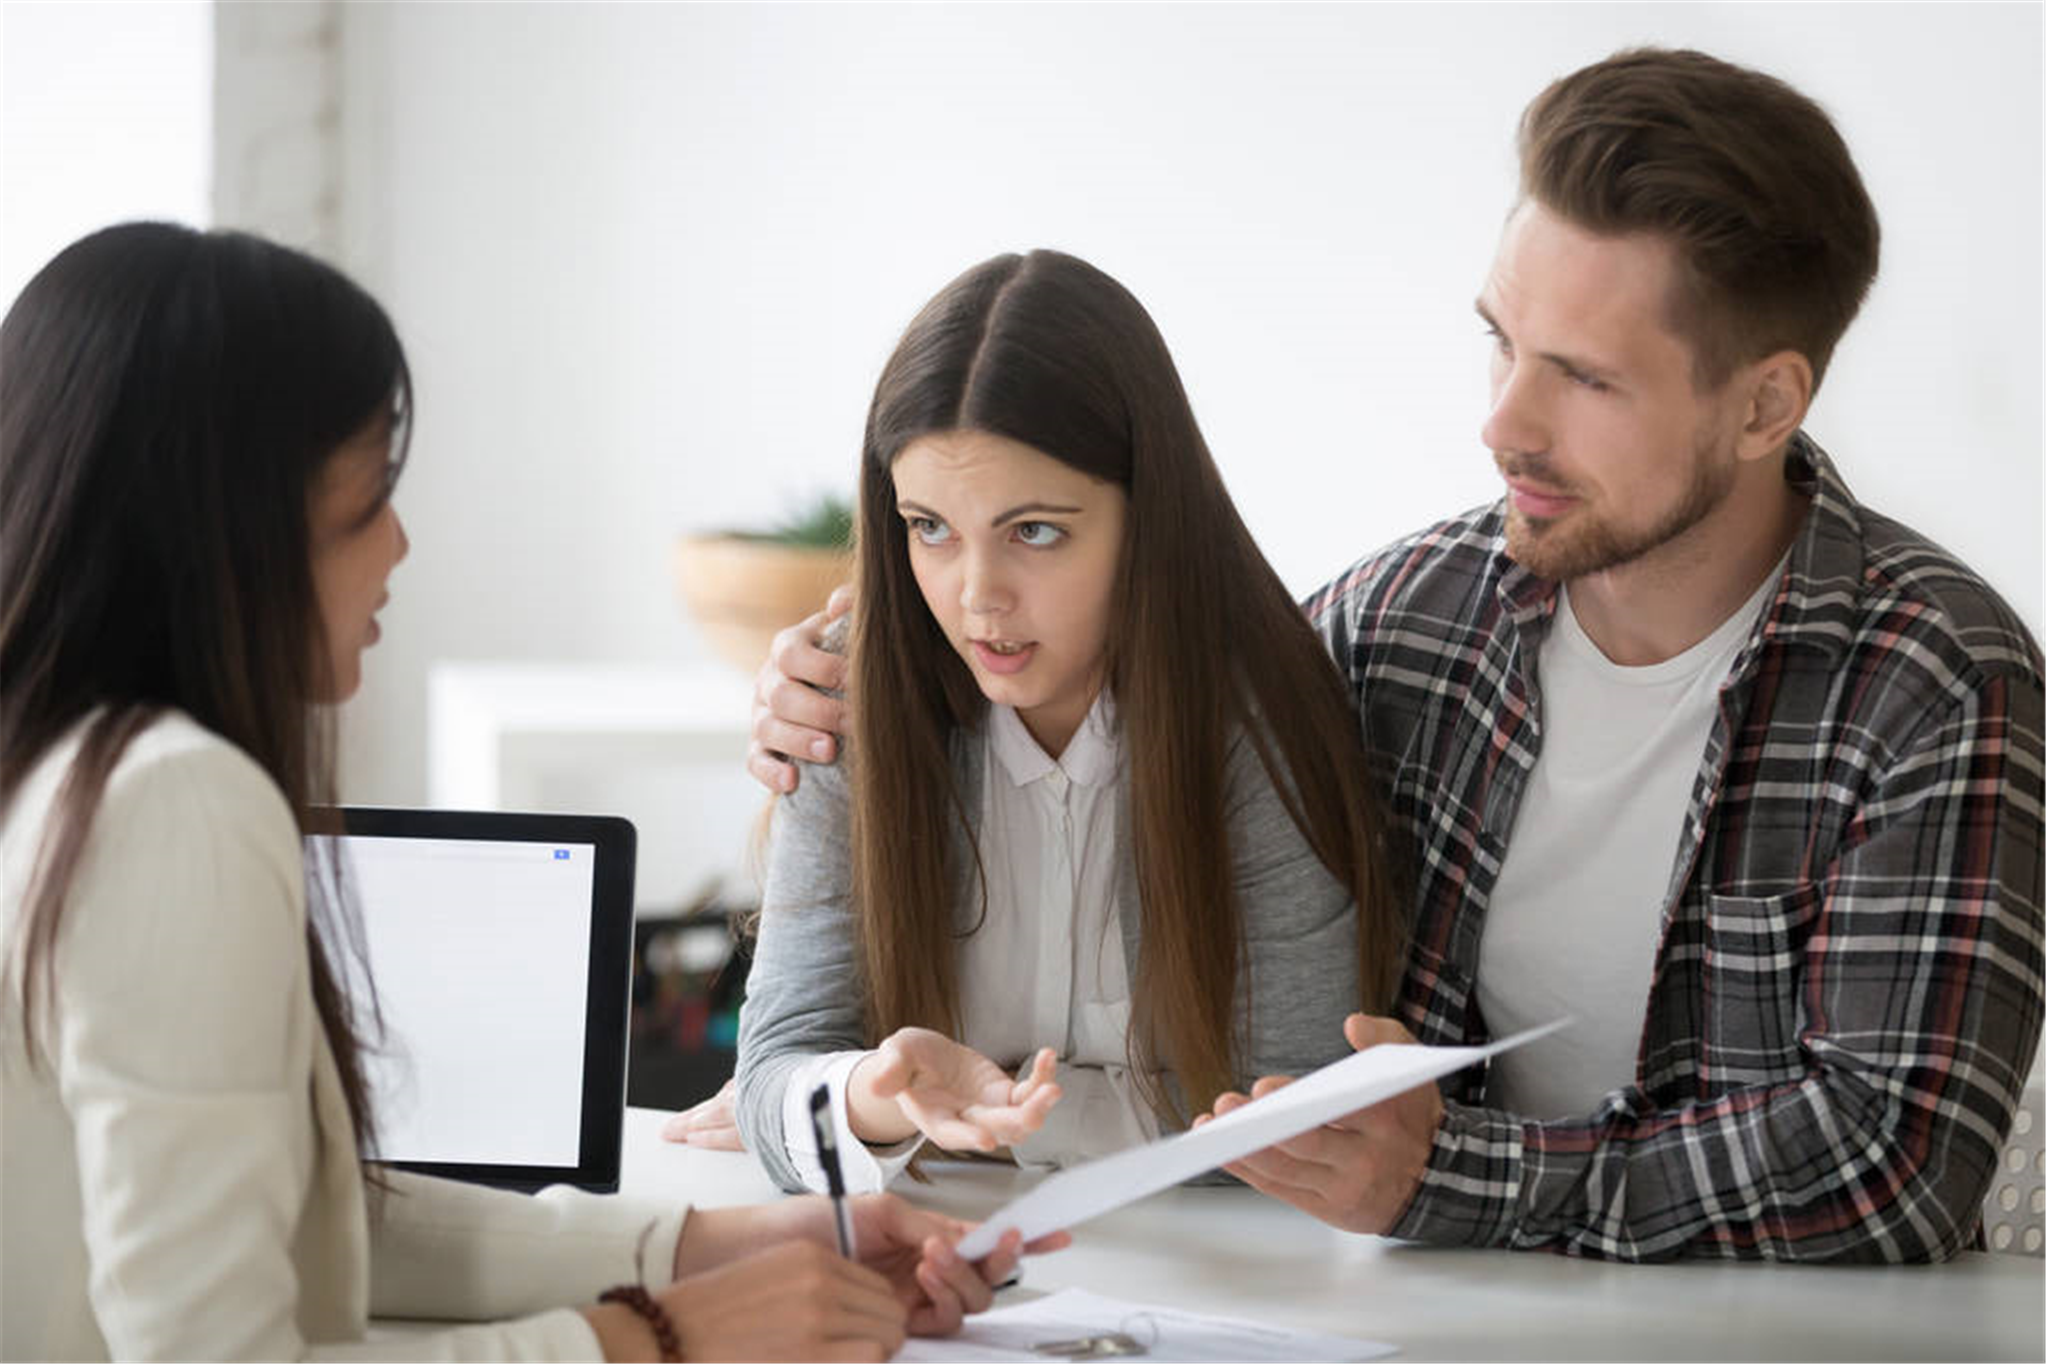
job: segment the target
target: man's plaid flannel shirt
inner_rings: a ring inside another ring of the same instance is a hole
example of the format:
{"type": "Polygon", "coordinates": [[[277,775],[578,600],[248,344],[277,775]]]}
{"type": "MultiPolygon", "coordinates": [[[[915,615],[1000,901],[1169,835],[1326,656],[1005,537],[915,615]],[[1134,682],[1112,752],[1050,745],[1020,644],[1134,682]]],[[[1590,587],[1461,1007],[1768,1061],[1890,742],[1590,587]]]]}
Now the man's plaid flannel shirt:
{"type": "MultiPolygon", "coordinates": [[[[1857,504],[1822,451],[1801,434],[1791,446],[1787,475],[1812,501],[1780,589],[1733,665],[1690,799],[1667,894],[1635,1080],[1580,1120],[1527,1122],[1483,1105],[1481,1072],[1455,1077],[1422,1186],[1392,1234],[1430,1242],[1558,1249],[1572,1254],[1646,1260],[1682,1255],[1887,1261],[1946,1258],[1970,1243],[2042,1024],[2042,666],[2038,648],[2007,606],[1967,568],[1910,530],[1857,504]]],[[[1412,950],[1398,1014],[1421,1042],[1459,1045],[1486,1039],[1473,988],[1484,916],[1542,734],[1535,661],[1557,594],[1505,557],[1499,506],[1441,524],[1363,560],[1307,604],[1354,693],[1415,887],[1412,950]]]]}

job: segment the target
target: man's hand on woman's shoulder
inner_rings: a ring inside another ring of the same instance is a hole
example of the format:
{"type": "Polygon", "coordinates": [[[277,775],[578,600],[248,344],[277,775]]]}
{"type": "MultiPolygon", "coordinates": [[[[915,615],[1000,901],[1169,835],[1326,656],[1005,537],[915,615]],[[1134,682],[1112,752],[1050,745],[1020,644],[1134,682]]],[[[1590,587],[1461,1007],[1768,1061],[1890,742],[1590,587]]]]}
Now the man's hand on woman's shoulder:
{"type": "Polygon", "coordinates": [[[853,604],[853,589],[843,585],[834,591],[825,609],[778,633],[756,678],[752,728],[747,763],[749,773],[772,792],[785,793],[795,790],[800,776],[792,757],[815,762],[834,762],[838,751],[837,739],[850,725],[845,701],[826,692],[844,692],[848,663],[843,655],[826,651],[819,643],[828,625],[846,614],[853,604]]]}

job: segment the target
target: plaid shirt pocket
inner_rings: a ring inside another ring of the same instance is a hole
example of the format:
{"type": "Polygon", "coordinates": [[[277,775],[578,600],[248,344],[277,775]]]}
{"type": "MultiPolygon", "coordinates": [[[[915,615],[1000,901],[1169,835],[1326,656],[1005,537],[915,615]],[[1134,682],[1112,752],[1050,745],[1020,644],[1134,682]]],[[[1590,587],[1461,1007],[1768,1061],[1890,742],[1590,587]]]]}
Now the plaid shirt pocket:
{"type": "Polygon", "coordinates": [[[1743,1086],[1788,1083],[1803,1077],[1808,1065],[1798,1041],[1806,1017],[1803,1004],[1804,950],[1820,907],[1821,889],[1809,883],[1788,894],[1763,897],[1712,895],[1706,897],[1701,962],[1702,1037],[1701,1078],[1709,1095],[1743,1086]]]}

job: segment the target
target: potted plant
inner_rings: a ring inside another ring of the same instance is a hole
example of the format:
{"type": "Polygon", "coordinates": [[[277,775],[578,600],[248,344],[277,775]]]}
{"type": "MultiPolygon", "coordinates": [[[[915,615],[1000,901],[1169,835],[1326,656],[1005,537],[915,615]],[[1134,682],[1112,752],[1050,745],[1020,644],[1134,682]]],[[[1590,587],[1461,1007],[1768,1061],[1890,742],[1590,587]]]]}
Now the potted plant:
{"type": "Polygon", "coordinates": [[[822,607],[834,586],[852,580],[854,507],[845,497],[834,493],[820,496],[775,527],[764,531],[724,531],[683,536],[676,546],[674,564],[679,595],[715,654],[750,674],[760,666],[774,633],[822,607]]]}

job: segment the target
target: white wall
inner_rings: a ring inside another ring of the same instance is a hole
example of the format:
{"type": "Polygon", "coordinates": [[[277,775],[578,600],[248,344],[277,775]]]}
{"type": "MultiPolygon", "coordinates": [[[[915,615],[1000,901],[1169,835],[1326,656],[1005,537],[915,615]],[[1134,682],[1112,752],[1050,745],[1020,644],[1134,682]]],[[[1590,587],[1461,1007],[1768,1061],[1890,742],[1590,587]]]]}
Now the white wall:
{"type": "Polygon", "coordinates": [[[1512,189],[1511,133],[1520,108],[1548,79],[1630,43],[1690,44],[1779,73],[1824,102],[1842,125],[1884,218],[1884,272],[1809,421],[1860,495],[1961,552],[2041,628],[2040,9],[2032,6],[735,6],[479,5],[345,6],[343,251],[396,314],[416,366],[420,422],[400,502],[414,539],[352,727],[354,798],[421,800],[425,667],[439,658],[670,659],[698,652],[669,588],[667,548],[678,531],[773,517],[790,498],[851,482],[868,388],[899,329],[925,297],[960,269],[997,251],[1050,244],[1093,259],[1144,298],[1174,348],[1210,440],[1253,529],[1288,583],[1304,592],[1370,547],[1496,494],[1482,445],[1484,341],[1470,309],[1512,189]]]}
{"type": "Polygon", "coordinates": [[[209,105],[212,74],[211,5],[199,0],[81,5],[16,2],[0,4],[0,310],[10,306],[22,287],[58,251],[87,232],[117,221],[150,218],[205,223],[211,172],[209,105]]]}
{"type": "Polygon", "coordinates": [[[211,6],[216,78],[213,83],[214,153],[213,207],[217,223],[256,230],[276,241],[331,259],[341,255],[341,69],[343,0],[294,0],[282,4],[248,0],[220,0],[211,6]]]}

